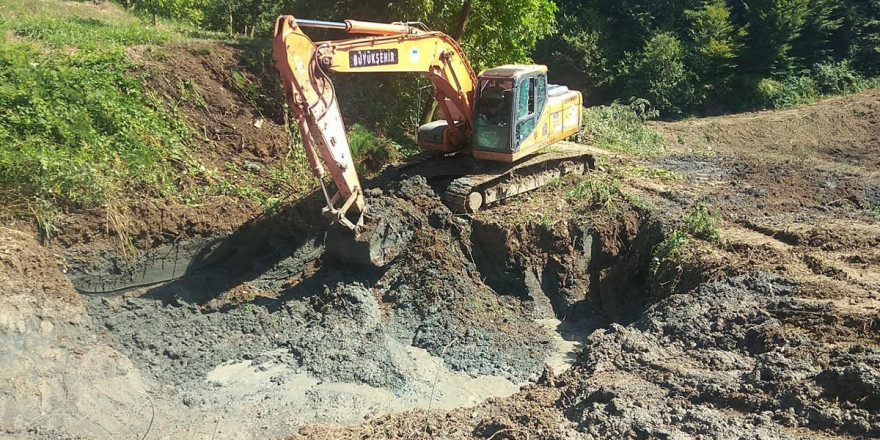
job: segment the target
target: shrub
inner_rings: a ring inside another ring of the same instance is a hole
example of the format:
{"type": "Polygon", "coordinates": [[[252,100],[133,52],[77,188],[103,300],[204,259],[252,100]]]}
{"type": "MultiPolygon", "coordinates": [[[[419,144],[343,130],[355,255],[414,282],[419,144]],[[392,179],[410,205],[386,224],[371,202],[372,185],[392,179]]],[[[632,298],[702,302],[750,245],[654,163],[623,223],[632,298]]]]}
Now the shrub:
{"type": "Polygon", "coordinates": [[[651,273],[656,277],[662,267],[671,263],[679,259],[681,255],[681,249],[688,237],[687,232],[676,230],[669,235],[661,242],[655,245],[652,249],[652,259],[650,267],[651,273]]]}
{"type": "Polygon", "coordinates": [[[583,110],[583,126],[580,132],[574,138],[577,142],[594,144],[605,149],[639,155],[650,155],[659,153],[665,150],[665,141],[661,135],[647,127],[644,122],[648,119],[656,116],[656,112],[648,111],[644,101],[636,101],[629,106],[617,103],[607,106],[590,107],[583,110]]]}
{"type": "Polygon", "coordinates": [[[715,215],[711,213],[707,206],[703,205],[698,205],[685,216],[684,220],[684,231],[697,238],[713,242],[717,240],[720,236],[719,232],[716,226],[718,219],[715,215]]]}
{"type": "Polygon", "coordinates": [[[755,93],[756,97],[756,103],[759,107],[768,108],[781,108],[813,102],[819,97],[814,80],[809,76],[792,76],[781,82],[773,79],[763,79],[758,82],[755,93]]]}
{"type": "Polygon", "coordinates": [[[354,159],[356,163],[369,171],[376,171],[386,164],[392,162],[399,157],[399,146],[389,139],[379,136],[359,124],[355,124],[350,127],[348,134],[349,145],[354,159]]]}
{"type": "Polygon", "coordinates": [[[853,93],[859,91],[862,80],[858,74],[852,69],[850,63],[846,61],[817,64],[814,68],[813,76],[815,80],[818,90],[823,94],[836,94],[853,93]]]}

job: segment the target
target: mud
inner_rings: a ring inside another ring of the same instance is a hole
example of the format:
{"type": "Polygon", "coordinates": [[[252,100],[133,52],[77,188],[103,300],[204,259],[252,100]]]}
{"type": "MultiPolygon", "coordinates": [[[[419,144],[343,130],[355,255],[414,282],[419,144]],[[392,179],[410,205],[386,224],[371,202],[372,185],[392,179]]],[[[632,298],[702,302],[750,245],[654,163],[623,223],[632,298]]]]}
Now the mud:
{"type": "Polygon", "coordinates": [[[470,254],[468,224],[455,219],[422,178],[412,178],[368,193],[373,215],[384,220],[385,230],[406,232],[382,238],[400,249],[382,268],[341,262],[326,238],[334,231],[300,228],[291,219],[302,207],[295,206],[275,217],[258,218],[229,235],[160,246],[132,263],[109,251],[96,255],[71,252],[64,266],[77,288],[84,294],[87,319],[70,332],[121,353],[143,385],[160,403],[161,433],[179,435],[186,417],[200,419],[197,431],[210,430],[209,414],[223,414],[228,423],[219,438],[229,438],[229,433],[260,432],[280,436],[308,423],[355,423],[376,415],[416,408],[450,409],[478,404],[487,398],[508,396],[541,376],[546,362],[561,371],[574,363],[572,354],[590,330],[608,323],[599,313],[558,321],[542,288],[522,297],[523,285],[510,292],[489,288],[470,254]],[[120,292],[107,292],[121,286],[128,288],[120,292]],[[162,284],[137,287],[157,280],[162,284]]]}
{"type": "MultiPolygon", "coordinates": [[[[442,418],[413,414],[386,417],[361,428],[330,430],[332,438],[357,438],[379,428],[390,438],[410,438],[406,430],[429,429],[433,438],[531,438],[535,435],[553,439],[576,438],[822,438],[837,436],[876,437],[880,431],[880,420],[875,409],[880,351],[866,346],[831,349],[775,318],[771,310],[803,310],[799,285],[773,274],[761,272],[706,285],[689,294],[676,294],[649,308],[641,318],[628,326],[616,325],[594,331],[583,344],[575,367],[561,375],[545,374],[539,384],[524,388],[522,392],[503,401],[490,401],[472,410],[452,411],[442,418]]],[[[298,438],[313,438],[323,428],[303,430],[298,438]]]]}

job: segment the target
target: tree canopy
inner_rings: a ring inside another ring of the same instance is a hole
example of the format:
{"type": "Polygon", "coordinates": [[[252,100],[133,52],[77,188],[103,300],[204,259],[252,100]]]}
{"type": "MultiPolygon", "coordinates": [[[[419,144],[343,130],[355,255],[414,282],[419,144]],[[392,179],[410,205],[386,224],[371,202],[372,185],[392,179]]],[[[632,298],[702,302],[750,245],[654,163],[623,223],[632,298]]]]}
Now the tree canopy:
{"type": "MultiPolygon", "coordinates": [[[[794,104],[825,94],[853,91],[880,74],[880,0],[406,0],[400,1],[350,0],[118,0],[126,6],[193,23],[208,29],[250,36],[267,36],[277,14],[291,13],[299,17],[329,20],[420,21],[459,39],[476,71],[505,63],[538,61],[549,65],[551,80],[584,91],[587,104],[644,101],[665,118],[794,104]]],[[[346,79],[352,83],[376,82],[382,94],[364,92],[362,87],[341,87],[354,106],[381,104],[392,111],[373,116],[374,122],[385,128],[417,121],[419,87],[425,84],[412,77],[380,75],[364,79],[346,79]]],[[[333,34],[317,32],[317,38],[333,34]]],[[[429,99],[425,93],[421,107],[429,99]]]]}

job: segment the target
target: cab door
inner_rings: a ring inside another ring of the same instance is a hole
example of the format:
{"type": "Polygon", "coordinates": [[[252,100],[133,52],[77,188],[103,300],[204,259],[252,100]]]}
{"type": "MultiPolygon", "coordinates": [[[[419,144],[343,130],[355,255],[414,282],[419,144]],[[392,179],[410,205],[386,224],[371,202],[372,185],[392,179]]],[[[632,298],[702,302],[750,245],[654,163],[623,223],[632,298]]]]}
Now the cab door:
{"type": "Polygon", "coordinates": [[[514,128],[513,133],[514,147],[513,151],[517,152],[535,130],[538,121],[540,117],[546,102],[546,76],[542,73],[534,73],[523,76],[517,84],[516,93],[516,108],[513,116],[514,122],[512,125],[514,128]]]}

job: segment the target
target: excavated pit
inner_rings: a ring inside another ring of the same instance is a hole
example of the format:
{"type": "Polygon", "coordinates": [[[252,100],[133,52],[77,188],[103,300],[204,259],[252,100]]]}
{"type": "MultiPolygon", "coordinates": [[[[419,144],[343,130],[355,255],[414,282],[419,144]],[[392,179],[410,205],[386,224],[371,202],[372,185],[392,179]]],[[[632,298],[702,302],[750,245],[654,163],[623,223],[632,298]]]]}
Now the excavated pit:
{"type": "Polygon", "coordinates": [[[380,209],[388,229],[398,231],[400,255],[381,268],[339,262],[340,247],[326,253],[329,230],[300,228],[291,218],[312,207],[309,199],[278,217],[260,218],[228,236],[162,245],[128,266],[108,254],[68,255],[70,278],[85,295],[93,332],[128,356],[141,373],[186,411],[218,413],[235,425],[278,437],[313,422],[356,423],[375,415],[413,408],[449,409],[474,405],[491,397],[508,396],[550,371],[561,372],[573,365],[579,345],[595,330],[639,314],[650,302],[645,274],[619,282],[613,274],[618,265],[637,272],[647,267],[651,244],[660,238],[656,225],[646,219],[631,218],[614,239],[632,240],[631,251],[618,254],[603,249],[601,233],[584,225],[565,225],[555,232],[531,228],[506,228],[498,223],[473,221],[452,215],[422,178],[411,178],[385,191],[369,190],[370,203],[380,209]],[[168,282],[143,287],[164,277],[168,282]]]}

